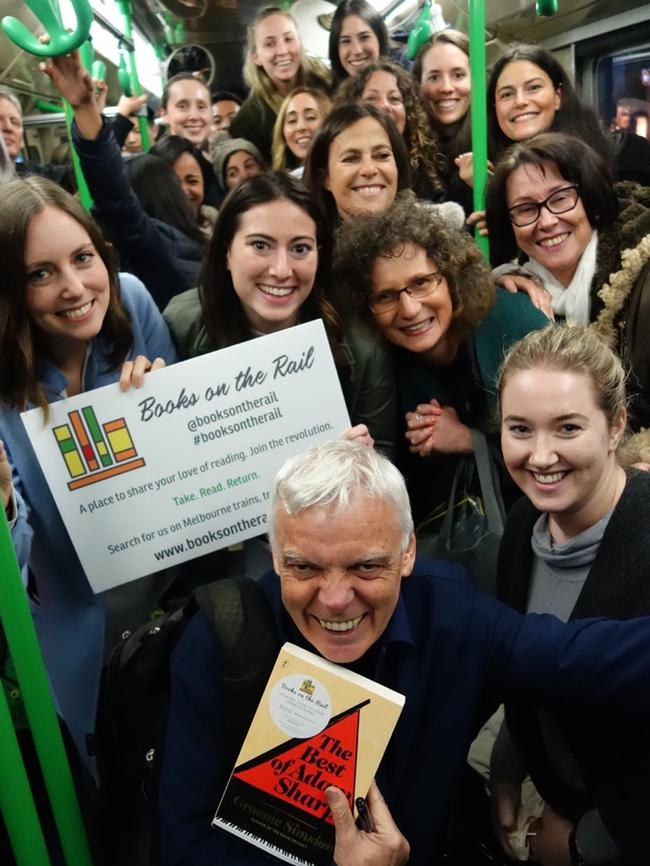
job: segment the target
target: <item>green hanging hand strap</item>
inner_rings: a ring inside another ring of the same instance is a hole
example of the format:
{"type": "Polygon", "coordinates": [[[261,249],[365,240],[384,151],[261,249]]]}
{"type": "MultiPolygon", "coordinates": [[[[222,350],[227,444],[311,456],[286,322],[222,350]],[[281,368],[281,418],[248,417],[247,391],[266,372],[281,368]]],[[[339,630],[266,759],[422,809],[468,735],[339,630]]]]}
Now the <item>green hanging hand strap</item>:
{"type": "MultiPolygon", "coordinates": [[[[473,163],[473,207],[475,211],[485,209],[485,192],[488,178],[487,165],[487,123],[486,78],[485,25],[484,0],[469,0],[470,71],[472,87],[471,108],[471,128],[473,163]]],[[[489,262],[489,241],[487,237],[481,236],[475,229],[475,242],[489,262]]]]}
{"type": "MultiPolygon", "coordinates": [[[[4,509],[0,508],[0,616],[18,679],[48,795],[67,866],[92,866],[92,859],[58,722],[52,700],[46,673],[28,605],[20,571],[16,560],[4,509]]],[[[25,859],[24,866],[36,866],[49,860],[25,859]]],[[[13,782],[13,777],[2,771],[6,781],[13,782]]]]}
{"type": "Polygon", "coordinates": [[[127,68],[125,54],[120,50],[118,73],[118,80],[122,93],[128,97],[133,95],[131,87],[131,79],[127,68]]]}
{"type": "MultiPolygon", "coordinates": [[[[90,30],[93,20],[93,14],[88,0],[71,0],[77,19],[77,26],[73,32],[68,32],[63,26],[57,0],[24,0],[42,24],[49,38],[49,42],[44,44],[31,34],[21,22],[11,16],[3,18],[0,25],[7,36],[17,45],[25,51],[39,57],[50,57],[63,55],[82,47],[89,39],[90,30]]],[[[71,134],[72,110],[64,100],[64,108],[72,163],[82,205],[88,211],[92,205],[92,200],[82,172],[78,156],[72,143],[71,134]]],[[[87,49],[92,54],[92,46],[87,49]]]]}
{"type": "Polygon", "coordinates": [[[407,43],[406,54],[409,60],[415,60],[419,50],[427,41],[432,34],[431,11],[431,4],[430,0],[425,0],[421,11],[409,35],[407,43]]]}
{"type": "Polygon", "coordinates": [[[80,47],[88,38],[93,20],[93,13],[88,0],[71,0],[71,4],[75,12],[77,23],[73,31],[69,32],[63,27],[60,14],[56,0],[24,0],[43,26],[49,37],[49,44],[42,44],[36,36],[32,35],[22,22],[11,16],[3,17],[0,25],[7,36],[19,47],[29,53],[39,57],[47,57],[64,55],[80,47]]]}
{"type": "MultiPolygon", "coordinates": [[[[121,87],[126,94],[138,96],[142,95],[142,88],[138,76],[134,50],[128,49],[129,69],[129,84],[131,92],[129,94],[123,84],[123,80],[121,76],[122,64],[122,57],[120,61],[120,70],[118,74],[121,87]]],[[[133,45],[133,37],[131,7],[131,0],[116,0],[119,9],[123,17],[124,23],[124,34],[133,45]]],[[[149,131],[146,117],[139,116],[138,121],[143,151],[148,151],[150,147],[150,142],[149,131]]]]}

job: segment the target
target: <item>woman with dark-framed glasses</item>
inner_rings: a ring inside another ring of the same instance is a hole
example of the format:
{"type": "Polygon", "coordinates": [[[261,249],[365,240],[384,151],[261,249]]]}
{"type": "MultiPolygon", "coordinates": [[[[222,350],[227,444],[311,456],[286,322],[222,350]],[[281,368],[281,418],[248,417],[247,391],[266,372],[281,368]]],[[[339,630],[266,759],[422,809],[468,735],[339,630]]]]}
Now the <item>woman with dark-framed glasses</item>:
{"type": "Polygon", "coordinates": [[[336,302],[346,317],[359,319],[372,327],[390,346],[396,367],[399,410],[405,434],[405,446],[399,460],[407,481],[416,519],[420,520],[448,499],[458,456],[473,451],[471,428],[487,429],[495,392],[496,373],[505,350],[525,334],[549,322],[524,293],[513,294],[494,286],[489,266],[467,233],[452,229],[428,208],[417,207],[412,193],[402,193],[388,211],[348,220],[337,235],[334,284],[342,297],[336,302]],[[420,457],[432,459],[434,471],[424,471],[420,457]]]}
{"type": "Polygon", "coordinates": [[[497,166],[487,193],[487,218],[490,237],[500,246],[499,259],[518,257],[516,262],[496,268],[495,276],[518,271],[539,280],[549,293],[556,318],[578,325],[592,324],[631,370],[631,421],[633,429],[650,424],[650,341],[647,336],[650,323],[650,189],[630,182],[614,183],[609,165],[583,141],[560,133],[544,133],[511,148],[497,166]]]}

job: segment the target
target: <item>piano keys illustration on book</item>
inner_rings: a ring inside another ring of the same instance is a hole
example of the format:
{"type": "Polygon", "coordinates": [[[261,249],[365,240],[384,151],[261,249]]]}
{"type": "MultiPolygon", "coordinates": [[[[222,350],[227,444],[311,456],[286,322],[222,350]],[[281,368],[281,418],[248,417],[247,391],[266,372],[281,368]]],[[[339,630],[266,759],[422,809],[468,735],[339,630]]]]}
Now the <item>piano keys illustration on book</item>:
{"type": "Polygon", "coordinates": [[[403,705],[403,697],[367,679],[290,644],[285,644],[281,651],[212,824],[286,861],[303,866],[322,866],[331,862],[334,848],[334,827],[325,794],[326,787],[334,785],[343,790],[352,810],[356,798],[366,794],[403,705]]]}

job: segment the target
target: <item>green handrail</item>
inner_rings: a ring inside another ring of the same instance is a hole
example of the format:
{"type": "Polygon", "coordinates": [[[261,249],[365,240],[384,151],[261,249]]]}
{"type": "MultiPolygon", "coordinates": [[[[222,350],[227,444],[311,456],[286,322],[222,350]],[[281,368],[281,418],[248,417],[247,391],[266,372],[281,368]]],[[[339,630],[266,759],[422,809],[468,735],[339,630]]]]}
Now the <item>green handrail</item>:
{"type": "Polygon", "coordinates": [[[43,26],[49,37],[49,44],[44,44],[26,28],[23,23],[11,16],[4,17],[0,24],[7,37],[25,51],[36,56],[45,57],[64,55],[78,48],[87,40],[93,20],[93,13],[88,0],[71,0],[71,4],[75,12],[77,21],[75,28],[71,33],[63,27],[60,14],[56,0],[24,0],[43,26]]]}
{"type": "MultiPolygon", "coordinates": [[[[129,40],[129,44],[133,44],[133,37],[131,7],[131,0],[116,0],[124,21],[124,35],[129,40]]],[[[135,55],[135,51],[129,48],[127,50],[129,62],[130,80],[131,88],[133,95],[138,96],[142,95],[142,88],[138,76],[135,55]]],[[[150,147],[150,142],[149,131],[146,117],[140,116],[138,122],[143,150],[148,151],[150,147]]]]}
{"type": "MultiPolygon", "coordinates": [[[[0,574],[0,616],[19,683],[48,795],[66,862],[70,866],[92,866],[92,859],[58,722],[51,696],[47,677],[19,568],[16,560],[4,509],[0,509],[0,574]]],[[[39,861],[25,861],[25,866],[34,866],[39,861]]]]}
{"type": "Polygon", "coordinates": [[[19,866],[50,866],[50,860],[36,810],[3,688],[0,685],[0,812],[3,816],[16,861],[19,866]]]}
{"type": "MultiPolygon", "coordinates": [[[[488,175],[487,166],[487,111],[486,78],[485,25],[484,0],[469,0],[470,71],[472,92],[471,99],[471,127],[473,162],[473,206],[475,211],[485,209],[485,193],[488,175]]],[[[475,229],[475,241],[485,257],[489,260],[489,239],[480,235],[475,229]]]]}
{"type": "Polygon", "coordinates": [[[56,103],[45,100],[39,98],[34,101],[34,107],[43,112],[56,113],[61,113],[63,109],[63,103],[56,103]]]}

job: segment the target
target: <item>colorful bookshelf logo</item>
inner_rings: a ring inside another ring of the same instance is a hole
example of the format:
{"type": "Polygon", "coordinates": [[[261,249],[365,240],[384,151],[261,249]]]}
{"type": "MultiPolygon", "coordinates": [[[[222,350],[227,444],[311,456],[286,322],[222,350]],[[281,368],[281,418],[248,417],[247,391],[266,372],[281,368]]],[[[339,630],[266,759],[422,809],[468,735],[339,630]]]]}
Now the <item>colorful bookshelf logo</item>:
{"type": "Polygon", "coordinates": [[[75,490],[139,468],[145,465],[145,460],[138,456],[125,419],[117,418],[100,425],[94,410],[91,405],[68,413],[69,423],[65,423],[53,428],[53,434],[72,480],[68,482],[68,489],[75,490]]]}
{"type": "Polygon", "coordinates": [[[313,696],[315,689],[314,682],[310,679],[305,679],[302,683],[299,690],[311,696],[313,696]]]}

